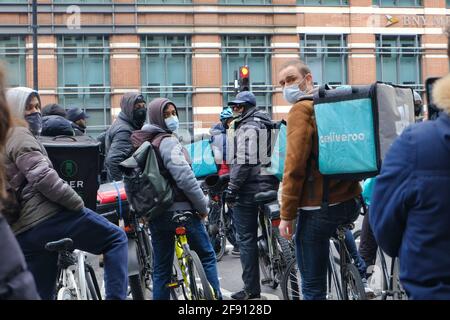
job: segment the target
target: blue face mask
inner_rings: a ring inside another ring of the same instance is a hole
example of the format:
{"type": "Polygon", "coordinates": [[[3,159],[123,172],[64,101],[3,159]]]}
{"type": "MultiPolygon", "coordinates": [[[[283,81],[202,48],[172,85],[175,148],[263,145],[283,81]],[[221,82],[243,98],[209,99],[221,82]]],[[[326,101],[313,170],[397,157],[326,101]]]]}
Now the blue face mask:
{"type": "Polygon", "coordinates": [[[42,130],[42,117],[41,113],[37,112],[30,114],[25,116],[25,120],[26,120],[29,126],[30,131],[36,136],[40,135],[40,134],[42,130]]]}
{"type": "Polygon", "coordinates": [[[285,86],[283,89],[283,98],[291,104],[295,104],[298,100],[299,101],[301,97],[302,97],[307,94],[306,93],[305,91],[300,90],[299,86],[306,80],[304,78],[303,81],[298,84],[294,84],[289,86],[285,86]]]}
{"type": "Polygon", "coordinates": [[[173,132],[177,131],[179,127],[179,121],[177,116],[172,116],[170,117],[165,119],[165,123],[168,129],[173,132]]]}

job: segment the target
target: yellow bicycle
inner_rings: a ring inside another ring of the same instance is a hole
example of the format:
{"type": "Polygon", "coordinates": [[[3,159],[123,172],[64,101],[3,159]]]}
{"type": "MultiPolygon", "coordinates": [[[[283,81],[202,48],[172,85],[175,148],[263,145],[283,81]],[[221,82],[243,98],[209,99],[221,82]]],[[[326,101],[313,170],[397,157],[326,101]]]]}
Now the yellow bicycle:
{"type": "Polygon", "coordinates": [[[215,300],[213,290],[207,278],[200,259],[195,251],[191,250],[188,244],[185,224],[193,216],[192,212],[186,211],[184,212],[177,212],[171,220],[177,224],[175,239],[175,251],[172,276],[171,281],[168,285],[170,289],[172,299],[177,301],[180,297],[186,300],[215,300]]]}

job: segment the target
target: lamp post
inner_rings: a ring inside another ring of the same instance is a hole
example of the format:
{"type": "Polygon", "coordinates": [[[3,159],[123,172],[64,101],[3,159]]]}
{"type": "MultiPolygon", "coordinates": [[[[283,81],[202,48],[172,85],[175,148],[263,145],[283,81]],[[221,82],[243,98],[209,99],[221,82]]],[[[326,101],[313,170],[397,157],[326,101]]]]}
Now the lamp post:
{"type": "Polygon", "coordinates": [[[32,18],[33,40],[33,89],[37,91],[38,91],[38,51],[37,30],[38,27],[37,22],[37,0],[32,0],[32,18]]]}

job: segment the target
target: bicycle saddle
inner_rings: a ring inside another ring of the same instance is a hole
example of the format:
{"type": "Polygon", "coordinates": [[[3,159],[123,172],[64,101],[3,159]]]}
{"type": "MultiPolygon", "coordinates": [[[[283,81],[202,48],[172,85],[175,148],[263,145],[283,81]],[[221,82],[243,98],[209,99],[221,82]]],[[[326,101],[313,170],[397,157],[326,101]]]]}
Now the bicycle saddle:
{"type": "Polygon", "coordinates": [[[181,212],[178,211],[173,215],[172,220],[173,222],[178,223],[186,222],[188,220],[193,216],[193,213],[189,211],[185,211],[181,212]]]}
{"type": "Polygon", "coordinates": [[[257,203],[262,204],[268,203],[277,200],[278,195],[277,192],[278,191],[272,190],[270,191],[257,193],[254,198],[257,203]]]}
{"type": "Polygon", "coordinates": [[[49,242],[45,245],[45,249],[52,252],[69,251],[71,251],[73,247],[73,240],[69,238],[65,238],[53,242],[49,242]]]}

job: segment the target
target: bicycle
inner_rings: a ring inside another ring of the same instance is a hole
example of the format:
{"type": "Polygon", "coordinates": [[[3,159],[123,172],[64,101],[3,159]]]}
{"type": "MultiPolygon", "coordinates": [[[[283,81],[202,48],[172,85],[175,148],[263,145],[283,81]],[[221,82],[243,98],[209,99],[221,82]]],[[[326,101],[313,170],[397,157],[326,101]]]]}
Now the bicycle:
{"type": "Polygon", "coordinates": [[[44,248],[51,252],[58,252],[56,292],[56,300],[102,300],[101,292],[97,281],[93,267],[86,261],[86,256],[85,252],[78,250],[73,250],[73,241],[69,238],[65,238],[57,241],[47,243],[44,248]]]}
{"type": "Polygon", "coordinates": [[[208,214],[208,218],[205,225],[209,235],[212,244],[216,254],[216,260],[220,261],[225,253],[227,240],[231,245],[236,246],[236,239],[232,224],[231,214],[226,208],[223,193],[229,180],[229,174],[219,176],[215,174],[206,177],[202,185],[202,188],[209,198],[209,205],[210,209],[208,214]]]}
{"type": "MultiPolygon", "coordinates": [[[[372,266],[373,270],[372,277],[375,275],[381,274],[381,299],[386,301],[388,297],[392,297],[393,300],[407,300],[407,296],[401,284],[399,276],[399,261],[398,257],[391,258],[391,262],[389,268],[388,266],[384,252],[378,247],[377,252],[377,256],[374,267],[372,266]],[[381,268],[378,266],[377,261],[381,266],[381,268]],[[377,274],[377,269],[379,271],[377,274]]],[[[361,234],[361,230],[356,230],[354,234],[355,241],[360,239],[361,234]]],[[[357,241],[358,247],[359,251],[359,241],[357,241]]]]}
{"type": "MultiPolygon", "coordinates": [[[[352,224],[337,226],[336,235],[330,239],[335,245],[330,244],[327,277],[327,299],[332,301],[335,293],[338,300],[366,300],[366,296],[361,277],[358,270],[352,261],[351,257],[345,244],[345,233],[347,229],[353,230],[354,225],[352,224]],[[336,260],[333,250],[333,246],[338,249],[340,259],[336,260]]],[[[282,280],[282,292],[285,300],[300,300],[302,299],[300,274],[295,259],[289,264],[282,280]]]]}
{"type": "Polygon", "coordinates": [[[127,201],[125,191],[123,188],[123,182],[111,183],[101,185],[98,193],[101,197],[97,198],[103,200],[97,206],[97,211],[111,222],[119,226],[125,231],[128,238],[128,277],[131,294],[133,300],[145,300],[150,298],[150,291],[152,291],[153,259],[153,250],[147,221],[140,218],[127,201]]]}
{"type": "Polygon", "coordinates": [[[294,247],[292,242],[281,237],[278,227],[280,223],[280,208],[277,199],[277,191],[269,191],[256,194],[254,198],[259,207],[258,220],[258,226],[259,232],[258,239],[259,263],[263,276],[261,283],[270,287],[275,290],[280,283],[287,267],[291,261],[295,259],[294,247]]]}
{"type": "Polygon", "coordinates": [[[196,252],[190,249],[187,238],[187,234],[185,225],[187,221],[193,217],[193,213],[188,211],[174,213],[173,219],[171,220],[177,224],[175,235],[175,252],[173,266],[173,271],[171,281],[168,285],[170,289],[170,293],[173,300],[178,300],[180,296],[183,296],[185,300],[215,300],[215,296],[212,288],[207,278],[201,262],[196,252]],[[198,283],[197,279],[201,280],[198,283]]]}

